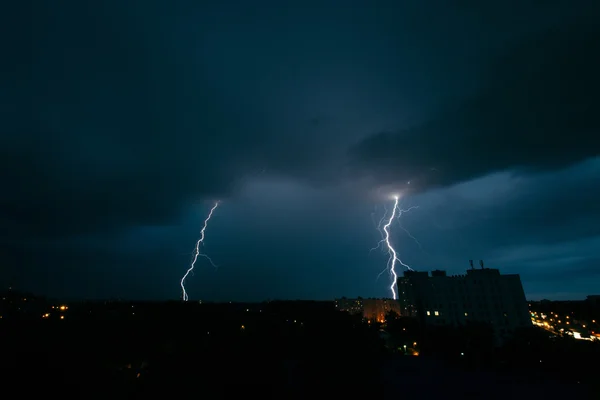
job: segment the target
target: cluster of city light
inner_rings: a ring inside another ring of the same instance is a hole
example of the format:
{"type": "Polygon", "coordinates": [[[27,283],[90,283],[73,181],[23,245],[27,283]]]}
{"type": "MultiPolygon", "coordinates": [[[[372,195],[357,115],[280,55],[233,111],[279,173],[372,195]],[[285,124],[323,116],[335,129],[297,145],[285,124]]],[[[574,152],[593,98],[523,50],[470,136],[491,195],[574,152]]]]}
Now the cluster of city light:
{"type": "MultiPolygon", "coordinates": [[[[562,317],[552,311],[548,314],[540,312],[532,311],[531,314],[531,320],[533,324],[551,333],[558,335],[565,335],[573,337],[575,339],[593,341],[600,341],[600,334],[590,330],[588,336],[587,330],[589,329],[587,322],[575,320],[569,315],[565,315],[562,317]]],[[[592,320],[592,323],[595,324],[596,320],[592,320]]]]}
{"type": "MultiPolygon", "coordinates": [[[[59,306],[51,306],[51,309],[58,311],[59,313],[64,312],[70,308],[66,305],[61,305],[59,306]]],[[[42,314],[42,319],[46,319],[50,318],[51,314],[52,313],[46,313],[42,314]]],[[[59,319],[63,320],[65,319],[65,315],[63,314],[62,313],[59,317],[59,319]]]]}

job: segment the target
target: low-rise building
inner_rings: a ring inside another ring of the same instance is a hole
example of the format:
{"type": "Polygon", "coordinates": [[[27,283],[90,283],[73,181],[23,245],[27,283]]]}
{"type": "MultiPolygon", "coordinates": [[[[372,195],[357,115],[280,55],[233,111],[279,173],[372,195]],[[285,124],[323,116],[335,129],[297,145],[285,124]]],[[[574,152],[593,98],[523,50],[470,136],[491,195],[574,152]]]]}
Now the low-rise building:
{"type": "Polygon", "coordinates": [[[362,314],[364,310],[364,300],[360,297],[356,299],[350,299],[344,297],[335,300],[335,306],[338,311],[348,312],[353,315],[358,314],[362,314]]]}
{"type": "Polygon", "coordinates": [[[397,300],[391,299],[365,299],[364,302],[363,317],[369,320],[376,321],[381,323],[385,322],[386,316],[391,312],[400,315],[400,306],[397,300]]]}
{"type": "Polygon", "coordinates": [[[351,299],[343,298],[335,300],[337,310],[347,312],[354,315],[359,314],[371,321],[384,322],[387,314],[391,312],[401,315],[400,305],[396,300],[385,298],[370,298],[364,299],[360,297],[356,299],[351,299]]]}

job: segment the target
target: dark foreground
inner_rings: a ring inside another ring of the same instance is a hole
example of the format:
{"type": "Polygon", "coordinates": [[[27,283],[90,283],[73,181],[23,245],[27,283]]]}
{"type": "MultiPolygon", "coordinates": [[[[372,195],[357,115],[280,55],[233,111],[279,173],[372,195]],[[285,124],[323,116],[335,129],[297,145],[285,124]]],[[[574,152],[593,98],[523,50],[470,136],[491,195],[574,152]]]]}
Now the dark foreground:
{"type": "Polygon", "coordinates": [[[548,342],[537,332],[530,332],[501,351],[465,345],[460,339],[445,333],[428,333],[411,324],[389,324],[385,328],[366,323],[317,303],[301,304],[286,303],[251,306],[164,306],[122,305],[107,312],[101,308],[84,307],[63,313],[64,319],[17,320],[0,320],[3,390],[23,396],[73,395],[80,398],[200,397],[205,398],[305,398],[315,396],[394,398],[409,396],[496,399],[549,399],[596,395],[592,370],[598,353],[597,346],[580,349],[574,344],[548,342]]]}

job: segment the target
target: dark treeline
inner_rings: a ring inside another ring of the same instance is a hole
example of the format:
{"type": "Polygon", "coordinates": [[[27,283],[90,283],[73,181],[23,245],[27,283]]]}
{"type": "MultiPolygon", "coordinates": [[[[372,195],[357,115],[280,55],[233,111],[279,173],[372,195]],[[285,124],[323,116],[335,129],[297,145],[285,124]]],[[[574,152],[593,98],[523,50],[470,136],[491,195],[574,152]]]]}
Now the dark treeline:
{"type": "MultiPolygon", "coordinates": [[[[545,332],[537,330],[523,332],[498,350],[486,326],[473,326],[458,330],[444,328],[424,330],[414,319],[390,317],[385,325],[365,322],[359,317],[336,311],[332,302],[272,302],[260,304],[200,304],[174,302],[170,303],[93,303],[74,305],[63,311],[52,310],[47,318],[13,318],[0,320],[2,377],[6,388],[12,386],[22,394],[75,394],[89,398],[132,398],[154,396],[203,396],[207,398],[223,398],[260,395],[264,398],[304,398],[331,392],[335,397],[365,395],[376,397],[398,392],[422,394],[427,390],[439,390],[441,394],[463,389],[434,385],[451,371],[489,371],[499,376],[514,375],[527,385],[537,382],[542,388],[549,385],[570,384],[568,393],[572,394],[590,384],[590,366],[598,355],[598,344],[549,337],[545,332]],[[397,364],[406,371],[386,383],[386,369],[397,364]],[[430,380],[432,384],[410,389],[411,381],[430,380]],[[444,368],[423,367],[428,360],[438,360],[444,368]]],[[[467,390],[488,391],[489,387],[471,388],[467,390]]],[[[550,391],[560,393],[559,387],[550,391]]]]}
{"type": "Polygon", "coordinates": [[[158,391],[170,395],[201,392],[223,395],[229,393],[274,393],[275,397],[297,395],[310,388],[331,386],[354,376],[370,381],[376,378],[373,366],[385,352],[376,331],[355,318],[335,311],[330,303],[304,302],[272,303],[258,305],[144,304],[91,304],[83,306],[69,306],[68,312],[59,313],[65,318],[3,320],[1,324],[4,377],[12,376],[16,385],[26,376],[37,385],[21,389],[37,391],[41,387],[65,390],[85,390],[87,397],[128,397],[133,393],[150,395],[158,391]]]}

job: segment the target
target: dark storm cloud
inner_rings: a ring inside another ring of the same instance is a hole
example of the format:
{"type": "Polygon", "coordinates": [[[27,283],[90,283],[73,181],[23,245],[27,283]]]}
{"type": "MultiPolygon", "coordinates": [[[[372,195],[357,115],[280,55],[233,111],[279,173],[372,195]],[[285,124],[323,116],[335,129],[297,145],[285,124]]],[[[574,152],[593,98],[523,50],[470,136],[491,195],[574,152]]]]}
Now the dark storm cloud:
{"type": "MultiPolygon", "coordinates": [[[[430,258],[433,264],[440,262],[445,263],[455,257],[463,260],[459,265],[469,258],[486,257],[503,267],[508,263],[525,274],[528,257],[546,261],[549,255],[556,258],[583,257],[588,258],[595,253],[595,246],[589,240],[600,237],[600,213],[597,206],[600,195],[597,182],[600,171],[600,159],[596,159],[556,173],[545,173],[527,177],[521,177],[506,173],[490,176],[442,190],[430,192],[413,198],[413,202],[421,206],[419,210],[406,219],[410,230],[434,256],[430,258]],[[561,254],[550,253],[559,249],[561,254]]],[[[548,262],[549,269],[558,268],[556,263],[548,262]]],[[[430,257],[423,257],[421,261],[427,261],[430,257]]],[[[563,269],[570,269],[565,265],[563,269]]]]}
{"type": "Polygon", "coordinates": [[[16,112],[4,112],[0,167],[4,188],[1,200],[2,219],[14,222],[18,229],[29,234],[68,234],[107,229],[141,223],[162,223],[177,216],[182,206],[201,197],[222,196],[230,192],[261,135],[241,126],[244,116],[211,89],[210,78],[196,73],[194,64],[172,43],[159,34],[161,28],[168,31],[177,20],[165,10],[152,9],[151,4],[137,10],[110,3],[69,2],[59,5],[41,2],[30,13],[30,25],[17,26],[12,21],[14,30],[27,39],[30,52],[15,46],[7,59],[11,80],[1,102],[7,107],[17,101],[16,112]]]}
{"type": "Polygon", "coordinates": [[[500,268],[504,272],[520,273],[528,292],[548,289],[543,287],[545,283],[558,281],[563,277],[566,284],[576,286],[585,294],[585,286],[591,291],[598,276],[597,249],[600,244],[600,214],[598,208],[599,189],[597,183],[600,172],[600,157],[557,172],[548,172],[527,176],[520,176],[509,173],[501,173],[417,196],[412,200],[421,206],[418,212],[405,219],[406,226],[431,255],[419,255],[417,268],[434,267],[440,264],[448,266],[453,273],[462,273],[468,259],[484,258],[488,266],[500,268]],[[589,278],[585,285],[568,281],[575,276],[589,278]]]}
{"type": "MultiPolygon", "coordinates": [[[[2,219],[13,224],[14,234],[73,234],[117,229],[140,224],[162,224],[177,218],[188,203],[229,195],[246,176],[261,173],[298,179],[312,185],[331,185],[342,177],[340,165],[349,142],[358,138],[351,126],[382,126],[377,117],[365,118],[367,108],[399,108],[391,93],[409,93],[410,101],[435,96],[432,91],[450,87],[448,78],[433,67],[440,61],[422,54],[439,53],[452,73],[459,73],[464,63],[456,63],[428,27],[428,21],[455,39],[465,39],[469,34],[454,28],[453,18],[461,18],[465,8],[442,5],[437,15],[422,7],[394,7],[383,1],[381,7],[294,7],[292,14],[284,7],[264,7],[264,12],[254,13],[246,6],[228,8],[185,2],[71,2],[56,5],[43,2],[4,21],[5,37],[12,37],[2,68],[8,81],[2,96],[4,123],[0,165],[6,190],[1,199],[2,219]],[[373,106],[371,99],[387,99],[389,104],[373,106]]],[[[471,166],[459,163],[439,148],[451,149],[454,139],[449,143],[417,132],[401,145],[410,147],[408,171],[435,168],[441,173],[468,177],[474,174],[471,166]]],[[[507,7],[495,11],[516,25],[523,26],[507,7]]],[[[489,13],[467,7],[471,22],[489,13]]],[[[475,53],[488,51],[481,43],[473,48],[475,53]]],[[[503,163],[491,160],[492,169],[503,163]]]]}
{"type": "MultiPolygon", "coordinates": [[[[516,241],[520,238],[530,243],[543,242],[548,244],[583,239],[600,235],[600,209],[597,204],[600,197],[600,188],[597,184],[600,173],[600,159],[596,158],[574,167],[555,174],[547,174],[536,180],[532,179],[525,179],[518,181],[514,188],[515,195],[508,198],[499,208],[497,214],[487,215],[490,226],[504,227],[505,232],[512,232],[512,240],[516,241]]],[[[497,237],[498,244],[504,242],[506,238],[497,237]]]]}
{"type": "MultiPolygon", "coordinates": [[[[146,298],[167,297],[174,292],[172,287],[163,283],[170,282],[177,288],[178,276],[173,276],[165,266],[172,262],[173,256],[160,251],[160,247],[148,248],[141,252],[122,249],[116,241],[94,243],[75,241],[75,243],[55,243],[33,247],[28,242],[6,248],[0,244],[6,267],[3,271],[2,278],[3,283],[12,283],[17,286],[39,293],[77,298],[95,299],[100,298],[146,298]]],[[[180,261],[187,262],[187,258],[180,261]]]]}
{"type": "Polygon", "coordinates": [[[422,189],[437,185],[448,185],[499,171],[512,169],[525,170],[558,169],[600,154],[600,121],[596,115],[600,105],[600,78],[597,72],[600,68],[600,30],[592,18],[579,19],[576,24],[555,28],[518,43],[488,71],[485,88],[468,101],[446,106],[438,116],[418,126],[396,132],[384,132],[368,137],[352,148],[351,153],[356,169],[382,183],[414,181],[422,189]]]}
{"type": "MultiPolygon", "coordinates": [[[[374,198],[365,199],[364,175],[370,175],[378,191],[376,220],[389,196],[382,184],[411,180],[416,190],[401,200],[421,208],[405,215],[402,222],[421,243],[422,249],[398,227],[393,231],[403,258],[417,269],[449,268],[454,273],[463,272],[467,259],[481,257],[531,279],[546,264],[548,283],[571,266],[584,275],[598,233],[598,163],[594,161],[556,172],[562,168],[598,154],[598,119],[587,118],[598,109],[598,27],[583,22],[597,15],[580,6],[564,7],[558,1],[458,2],[337,1],[283,2],[111,1],[37,2],[35,9],[0,13],[3,46],[0,149],[0,252],[7,267],[0,278],[13,280],[40,292],[91,297],[175,297],[201,224],[214,198],[225,200],[210,228],[206,249],[220,266],[218,270],[201,263],[189,292],[215,299],[263,299],[269,297],[329,298],[334,295],[387,296],[389,281],[375,278],[385,264],[385,255],[367,252],[380,239],[371,219],[374,198]],[[504,170],[554,170],[535,174],[486,174],[504,170]],[[391,132],[364,139],[366,133],[391,132]]],[[[23,9],[25,2],[15,2],[10,7],[23,9]]]]}
{"type": "Polygon", "coordinates": [[[475,241],[477,236],[485,235],[489,242],[498,247],[523,243],[533,244],[537,243],[552,244],[579,240],[600,235],[600,210],[597,205],[600,194],[600,188],[597,184],[600,173],[600,158],[596,158],[555,173],[546,173],[533,177],[521,177],[505,173],[502,180],[492,181],[487,186],[474,184],[476,188],[487,195],[481,200],[471,200],[463,195],[465,189],[458,187],[454,194],[450,194],[444,199],[446,213],[458,207],[480,225],[482,232],[475,231],[470,239],[475,241]]]}

